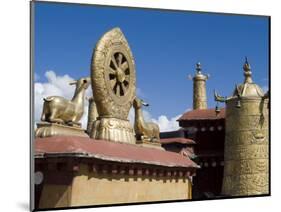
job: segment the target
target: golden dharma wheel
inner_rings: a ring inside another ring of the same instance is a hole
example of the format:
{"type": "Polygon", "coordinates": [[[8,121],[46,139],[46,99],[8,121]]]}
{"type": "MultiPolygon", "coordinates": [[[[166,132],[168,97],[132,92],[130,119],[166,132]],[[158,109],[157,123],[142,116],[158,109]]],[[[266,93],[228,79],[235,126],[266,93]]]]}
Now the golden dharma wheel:
{"type": "Polygon", "coordinates": [[[126,120],[134,99],[135,97],[135,84],[136,80],[135,73],[135,66],[134,59],[127,41],[121,30],[118,28],[114,28],[103,35],[97,44],[92,57],[91,73],[93,93],[97,107],[98,113],[100,117],[118,118],[126,120]]]}

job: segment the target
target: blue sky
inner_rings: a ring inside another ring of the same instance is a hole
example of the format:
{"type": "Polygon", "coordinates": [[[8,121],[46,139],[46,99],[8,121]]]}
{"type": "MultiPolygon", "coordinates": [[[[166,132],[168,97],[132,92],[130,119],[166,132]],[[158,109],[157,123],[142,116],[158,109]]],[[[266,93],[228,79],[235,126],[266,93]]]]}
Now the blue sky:
{"type": "Polygon", "coordinates": [[[116,26],[120,27],[128,41],[136,62],[137,85],[140,97],[151,104],[148,110],[153,117],[164,115],[171,117],[181,114],[188,108],[192,108],[192,82],[187,78],[188,74],[194,74],[196,61],[201,61],[203,73],[208,73],[212,76],[207,82],[208,106],[214,108],[213,89],[217,89],[221,95],[230,96],[236,84],[243,81],[243,73],[242,66],[247,55],[252,68],[254,81],[262,87],[268,85],[268,65],[269,61],[268,52],[268,17],[229,15],[188,12],[122,8],[112,7],[90,6],[67,4],[43,3],[37,2],[35,6],[35,72],[40,82],[46,82],[44,75],[47,70],[52,70],[58,75],[68,75],[74,78],[90,75],[90,65],[93,48],[100,37],[107,31],[116,26]]]}

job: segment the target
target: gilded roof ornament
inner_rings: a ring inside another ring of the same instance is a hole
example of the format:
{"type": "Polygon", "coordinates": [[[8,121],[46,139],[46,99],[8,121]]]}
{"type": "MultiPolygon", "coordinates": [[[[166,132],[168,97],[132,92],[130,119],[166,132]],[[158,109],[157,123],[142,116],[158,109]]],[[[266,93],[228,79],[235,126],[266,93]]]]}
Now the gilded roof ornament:
{"type": "Polygon", "coordinates": [[[206,109],[207,107],[207,102],[206,87],[206,83],[207,79],[211,76],[208,74],[206,74],[206,75],[202,73],[201,63],[197,61],[196,65],[195,70],[196,68],[196,72],[194,76],[188,75],[189,80],[193,80],[193,109],[206,109]]]}
{"type": "Polygon", "coordinates": [[[202,71],[201,67],[201,63],[199,61],[196,65],[196,68],[197,74],[201,74],[201,69],[202,71]]]}
{"type": "Polygon", "coordinates": [[[136,144],[134,130],[128,119],[128,115],[136,95],[136,83],[135,64],[133,56],[127,40],[120,28],[115,27],[103,35],[97,43],[93,52],[91,68],[91,73],[93,96],[96,106],[98,116],[96,120],[93,122],[90,135],[91,138],[136,144]]]}
{"type": "Polygon", "coordinates": [[[198,80],[207,80],[210,76],[211,75],[207,74],[206,75],[202,73],[201,63],[199,62],[197,62],[196,65],[196,73],[193,79],[198,80]]]}
{"type": "Polygon", "coordinates": [[[268,194],[269,189],[268,172],[268,156],[268,100],[265,100],[266,97],[260,87],[252,81],[252,74],[250,65],[246,57],[243,67],[245,79],[243,83],[235,86],[233,95],[226,100],[225,133],[227,136],[225,137],[224,154],[224,173],[222,189],[222,195],[229,196],[254,195],[259,194],[268,194]],[[256,179],[259,179],[257,183],[256,179]]]}
{"type": "Polygon", "coordinates": [[[245,62],[243,66],[244,74],[245,80],[244,78],[244,83],[240,84],[241,85],[236,86],[234,91],[233,96],[244,97],[262,97],[264,94],[262,90],[258,85],[253,82],[252,78],[252,74],[251,67],[248,61],[248,59],[249,58],[245,57],[245,62]]]}
{"type": "Polygon", "coordinates": [[[238,98],[237,107],[240,107],[240,102],[239,102],[241,98],[256,98],[256,97],[260,98],[264,98],[264,93],[260,87],[260,86],[254,83],[252,79],[252,74],[251,67],[248,61],[248,59],[249,58],[245,57],[245,61],[243,66],[244,74],[244,78],[245,76],[244,82],[238,85],[235,85],[234,91],[232,96],[226,97],[220,96],[215,90],[214,95],[215,101],[220,102],[226,102],[231,99],[234,98],[238,98]]]}
{"type": "Polygon", "coordinates": [[[251,83],[253,82],[251,77],[252,75],[250,64],[249,65],[248,60],[246,56],[245,58],[245,62],[243,66],[245,79],[244,82],[245,83],[251,83]]]}

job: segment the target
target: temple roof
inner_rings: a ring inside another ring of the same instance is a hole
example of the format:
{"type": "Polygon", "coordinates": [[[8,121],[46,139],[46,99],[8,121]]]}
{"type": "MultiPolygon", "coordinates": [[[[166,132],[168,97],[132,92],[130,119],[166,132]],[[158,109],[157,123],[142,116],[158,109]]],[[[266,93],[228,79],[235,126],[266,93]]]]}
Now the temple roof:
{"type": "Polygon", "coordinates": [[[111,161],[123,163],[137,163],[170,167],[193,168],[199,168],[199,166],[188,158],[181,155],[177,153],[155,149],[155,148],[142,147],[137,145],[99,140],[81,137],[67,136],[58,136],[54,137],[40,138],[35,139],[35,158],[56,157],[71,157],[94,158],[103,160],[107,161],[111,161]]]}
{"type": "Polygon", "coordinates": [[[190,111],[187,112],[182,115],[177,121],[189,120],[213,120],[224,119],[225,117],[225,108],[221,108],[220,110],[221,111],[217,113],[215,108],[210,108],[212,109],[198,109],[190,111]]]}
{"type": "Polygon", "coordinates": [[[175,137],[173,138],[164,138],[160,139],[160,143],[163,144],[177,143],[186,144],[196,144],[196,142],[194,140],[182,137],[175,137]]]}

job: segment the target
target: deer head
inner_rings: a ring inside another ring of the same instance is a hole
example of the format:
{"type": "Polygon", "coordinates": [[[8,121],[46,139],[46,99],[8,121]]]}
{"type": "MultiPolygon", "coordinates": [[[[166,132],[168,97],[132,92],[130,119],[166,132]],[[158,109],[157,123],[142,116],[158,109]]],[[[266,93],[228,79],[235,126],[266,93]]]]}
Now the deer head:
{"type": "Polygon", "coordinates": [[[149,104],[143,101],[143,100],[136,97],[133,102],[133,106],[135,109],[139,109],[143,106],[141,105],[145,106],[149,106],[149,104]]]}

